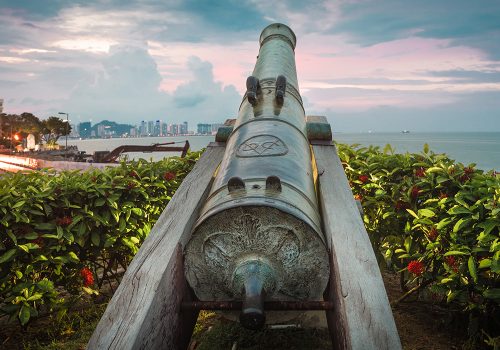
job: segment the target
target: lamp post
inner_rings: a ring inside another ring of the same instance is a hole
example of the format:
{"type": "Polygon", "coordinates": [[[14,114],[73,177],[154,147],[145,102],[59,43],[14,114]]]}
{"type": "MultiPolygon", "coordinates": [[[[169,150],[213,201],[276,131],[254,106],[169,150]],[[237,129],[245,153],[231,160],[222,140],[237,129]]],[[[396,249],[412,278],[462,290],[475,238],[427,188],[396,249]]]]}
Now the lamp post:
{"type": "Polygon", "coordinates": [[[68,132],[69,114],[64,112],[59,112],[58,114],[62,115],[66,115],[66,125],[65,129],[66,133],[65,146],[65,150],[67,153],[67,146],[68,132]]]}

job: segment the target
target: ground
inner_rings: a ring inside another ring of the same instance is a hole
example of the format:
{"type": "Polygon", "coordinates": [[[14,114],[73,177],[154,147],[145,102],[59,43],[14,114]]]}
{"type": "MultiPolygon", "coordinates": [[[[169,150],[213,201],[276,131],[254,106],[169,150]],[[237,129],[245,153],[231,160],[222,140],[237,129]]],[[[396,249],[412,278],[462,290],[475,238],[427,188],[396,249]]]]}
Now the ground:
{"type": "MultiPolygon", "coordinates": [[[[331,345],[327,330],[301,329],[292,328],[286,329],[270,329],[259,332],[254,332],[243,329],[236,323],[227,321],[213,313],[201,312],[192,341],[191,349],[201,350],[214,349],[277,349],[293,350],[298,349],[330,349],[331,345]]],[[[69,349],[84,349],[87,342],[105,308],[105,304],[96,304],[88,302],[72,312],[62,322],[58,323],[49,318],[42,318],[32,325],[23,333],[17,324],[1,324],[0,329],[0,349],[69,349]]],[[[465,341],[463,333],[451,330],[444,326],[447,322],[444,310],[435,305],[412,298],[400,303],[397,307],[392,309],[404,350],[418,350],[422,349],[441,350],[460,349],[465,341]]],[[[397,275],[385,272],[383,276],[390,301],[398,299],[402,294],[399,287],[399,279],[397,275]]],[[[5,319],[0,322],[5,323],[5,319]]]]}

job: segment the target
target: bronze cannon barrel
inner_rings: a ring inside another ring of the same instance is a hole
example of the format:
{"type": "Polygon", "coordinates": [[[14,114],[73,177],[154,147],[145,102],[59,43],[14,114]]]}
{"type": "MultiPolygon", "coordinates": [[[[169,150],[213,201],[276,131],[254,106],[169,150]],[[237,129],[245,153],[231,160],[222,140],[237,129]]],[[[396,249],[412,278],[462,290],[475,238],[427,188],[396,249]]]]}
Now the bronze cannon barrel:
{"type": "Polygon", "coordinates": [[[313,162],[306,130],[305,114],[298,86],[294,54],[296,38],[292,30],[285,25],[275,23],[265,28],[260,37],[260,50],[253,73],[247,80],[247,91],[240,106],[237,120],[227,142],[225,154],[217,172],[207,200],[202,208],[191,238],[185,249],[186,279],[201,301],[226,300],[242,300],[243,309],[240,318],[243,325],[249,328],[260,328],[265,322],[264,301],[283,300],[320,300],[329,278],[328,254],[322,232],[315,188],[313,162]]]}

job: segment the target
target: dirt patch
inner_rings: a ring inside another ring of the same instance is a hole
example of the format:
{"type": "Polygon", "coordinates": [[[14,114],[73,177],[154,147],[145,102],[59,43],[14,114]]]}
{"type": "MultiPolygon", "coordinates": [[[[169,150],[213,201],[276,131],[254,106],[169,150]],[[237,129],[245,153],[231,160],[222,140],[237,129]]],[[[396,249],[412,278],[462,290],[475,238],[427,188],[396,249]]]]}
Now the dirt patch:
{"type": "MultiPolygon", "coordinates": [[[[400,303],[392,308],[394,317],[401,341],[404,350],[440,350],[461,349],[465,340],[464,335],[450,329],[445,325],[447,321],[445,311],[432,303],[427,303],[412,297],[400,303]]],[[[393,273],[383,272],[382,274],[388,297],[391,303],[402,296],[398,275],[393,273]]]]}

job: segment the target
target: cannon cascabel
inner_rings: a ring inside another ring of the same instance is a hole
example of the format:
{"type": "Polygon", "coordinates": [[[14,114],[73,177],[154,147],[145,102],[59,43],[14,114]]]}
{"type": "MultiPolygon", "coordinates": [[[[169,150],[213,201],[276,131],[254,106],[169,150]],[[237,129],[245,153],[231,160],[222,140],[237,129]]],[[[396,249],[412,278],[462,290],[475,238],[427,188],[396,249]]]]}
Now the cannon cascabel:
{"type": "Polygon", "coordinates": [[[245,327],[258,329],[265,323],[265,317],[262,305],[264,300],[317,300],[321,298],[329,277],[328,255],[322,232],[315,188],[312,157],[306,131],[305,113],[298,87],[294,53],[296,38],[292,30],[284,24],[271,24],[262,31],[258,58],[251,77],[246,80],[247,91],[240,106],[237,120],[227,142],[225,154],[214,180],[211,190],[193,230],[192,236],[185,249],[186,279],[200,300],[243,300],[243,308],[240,319],[245,327]]]}

